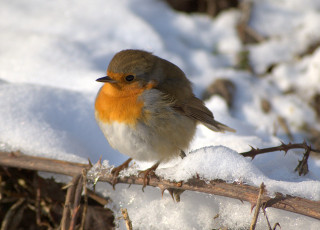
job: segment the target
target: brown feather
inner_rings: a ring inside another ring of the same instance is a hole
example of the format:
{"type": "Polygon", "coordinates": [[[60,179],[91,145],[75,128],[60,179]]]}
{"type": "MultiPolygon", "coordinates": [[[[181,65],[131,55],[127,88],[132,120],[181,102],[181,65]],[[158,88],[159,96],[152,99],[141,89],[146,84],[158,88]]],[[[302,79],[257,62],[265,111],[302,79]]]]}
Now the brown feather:
{"type": "Polygon", "coordinates": [[[165,78],[158,84],[156,88],[168,95],[170,95],[169,97],[174,98],[173,108],[179,111],[188,117],[197,121],[201,123],[213,131],[222,132],[226,131],[235,132],[235,130],[219,122],[215,121],[212,112],[204,105],[203,101],[194,96],[192,90],[190,81],[186,77],[183,71],[178,67],[170,62],[163,59],[159,59],[159,63],[155,67],[155,69],[160,68],[165,71],[158,74],[164,74],[165,78]]]}
{"type": "Polygon", "coordinates": [[[200,122],[211,130],[220,132],[229,131],[234,132],[235,130],[225,125],[214,120],[214,117],[211,111],[206,107],[202,101],[194,96],[191,86],[191,82],[186,77],[183,71],[177,66],[166,60],[156,56],[151,53],[139,50],[125,50],[116,54],[113,59],[109,64],[108,71],[116,73],[126,73],[130,74],[134,73],[141,83],[146,84],[151,81],[155,84],[155,88],[164,93],[172,106],[175,109],[186,116],[196,121],[200,122]]]}
{"type": "Polygon", "coordinates": [[[186,104],[180,104],[180,106],[177,102],[173,107],[187,116],[201,123],[211,130],[219,132],[229,131],[230,132],[235,132],[235,130],[215,120],[214,119],[212,112],[206,107],[202,101],[194,96],[190,98],[186,104]]]}

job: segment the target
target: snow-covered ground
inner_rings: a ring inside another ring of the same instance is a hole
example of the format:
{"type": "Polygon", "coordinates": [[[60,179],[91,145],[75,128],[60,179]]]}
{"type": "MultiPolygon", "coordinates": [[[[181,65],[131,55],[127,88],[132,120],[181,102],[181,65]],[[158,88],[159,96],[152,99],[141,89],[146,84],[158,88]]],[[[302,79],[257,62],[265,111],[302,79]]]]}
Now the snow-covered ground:
{"type": "MultiPolygon", "coordinates": [[[[218,78],[229,79],[236,85],[234,105],[230,110],[222,97],[214,96],[205,102],[213,112],[216,119],[236,129],[236,133],[214,133],[203,126],[199,126],[188,156],[182,160],[178,159],[160,167],[156,173],[170,179],[185,180],[197,173],[205,179],[222,179],[228,181],[240,181],[257,187],[264,182],[269,193],[276,192],[304,197],[313,200],[320,200],[320,160],[314,157],[309,160],[309,174],[300,177],[294,170],[301,156],[301,151],[290,151],[287,155],[277,152],[258,156],[253,160],[239,156],[238,152],[250,150],[249,145],[260,148],[274,146],[290,140],[283,126],[279,125],[279,116],[286,120],[294,142],[300,142],[307,137],[303,127],[308,126],[320,130],[320,126],[315,113],[308,103],[313,95],[320,92],[320,47],[309,55],[297,58],[310,45],[320,40],[320,2],[316,0],[301,1],[297,0],[257,0],[254,6],[250,26],[268,39],[261,43],[248,46],[250,62],[255,73],[262,74],[274,63],[280,63],[262,79],[248,72],[235,69],[238,54],[243,47],[236,33],[236,24],[239,20],[240,12],[235,10],[227,10],[214,19],[201,15],[191,15],[175,12],[160,0],[95,0],[46,1],[40,0],[2,0],[0,6],[0,150],[19,150],[25,153],[47,157],[82,162],[86,162],[89,157],[93,163],[101,156],[111,164],[118,165],[128,158],[110,147],[95,122],[93,108],[95,96],[101,84],[94,81],[104,75],[107,65],[114,54],[122,49],[135,48],[147,50],[176,64],[183,70],[193,83],[195,93],[200,96],[205,88],[218,78]],[[265,114],[261,107],[261,99],[267,99],[271,105],[271,111],[265,114]],[[283,94],[294,88],[296,94],[283,94]]],[[[127,208],[135,229],[211,229],[225,226],[232,229],[249,227],[252,216],[250,204],[227,198],[191,192],[183,192],[180,203],[174,203],[168,193],[162,199],[159,189],[146,187],[144,194],[139,186],[117,185],[115,193],[109,185],[98,184],[98,190],[114,200],[110,208],[119,216],[121,207],[127,208]]],[[[284,211],[268,208],[267,213],[271,223],[279,222],[282,229],[320,229],[320,221],[284,211]]],[[[266,229],[266,221],[261,214],[257,229],[266,229]]],[[[137,162],[138,167],[146,168],[152,163],[137,162]]],[[[121,220],[118,228],[125,228],[121,220]]]]}

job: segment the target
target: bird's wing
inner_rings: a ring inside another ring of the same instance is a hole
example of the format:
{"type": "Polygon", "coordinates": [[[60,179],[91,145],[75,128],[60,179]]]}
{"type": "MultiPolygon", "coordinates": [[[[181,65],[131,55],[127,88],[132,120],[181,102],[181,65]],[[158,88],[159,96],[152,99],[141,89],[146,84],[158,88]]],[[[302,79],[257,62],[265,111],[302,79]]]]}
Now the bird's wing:
{"type": "Polygon", "coordinates": [[[214,131],[221,132],[227,131],[234,132],[235,132],[235,130],[219,122],[214,120],[214,117],[211,111],[204,105],[203,101],[202,101],[194,96],[190,97],[192,98],[188,98],[187,102],[181,103],[176,102],[173,106],[176,109],[181,112],[188,117],[195,120],[200,122],[208,128],[214,131]]]}

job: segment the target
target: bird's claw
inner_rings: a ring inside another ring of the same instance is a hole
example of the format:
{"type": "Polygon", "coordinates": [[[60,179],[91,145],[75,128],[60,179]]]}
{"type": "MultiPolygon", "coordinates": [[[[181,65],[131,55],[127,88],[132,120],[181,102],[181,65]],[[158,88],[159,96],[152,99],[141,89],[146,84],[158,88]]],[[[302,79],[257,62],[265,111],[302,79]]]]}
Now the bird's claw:
{"type": "Polygon", "coordinates": [[[139,175],[144,174],[143,179],[143,184],[142,191],[144,191],[144,189],[149,182],[149,176],[154,175],[155,175],[155,171],[159,165],[159,163],[156,163],[156,164],[149,168],[145,170],[141,171],[139,171],[138,176],[141,176],[139,175]]]}
{"type": "Polygon", "coordinates": [[[111,172],[111,173],[113,176],[111,184],[114,190],[115,190],[115,186],[118,182],[118,177],[121,171],[127,168],[128,168],[129,164],[132,160],[132,158],[127,159],[124,163],[119,166],[112,169],[111,172]]]}

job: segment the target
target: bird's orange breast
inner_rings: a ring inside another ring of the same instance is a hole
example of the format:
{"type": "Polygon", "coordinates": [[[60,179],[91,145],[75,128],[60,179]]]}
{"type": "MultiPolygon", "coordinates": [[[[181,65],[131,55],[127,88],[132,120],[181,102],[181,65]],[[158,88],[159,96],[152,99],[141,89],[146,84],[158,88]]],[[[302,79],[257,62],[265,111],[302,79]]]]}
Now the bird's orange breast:
{"type": "Polygon", "coordinates": [[[141,88],[129,88],[125,90],[116,87],[108,83],[106,83],[101,89],[96,97],[95,108],[97,119],[104,123],[108,123],[115,122],[124,123],[134,125],[143,115],[142,111],[144,104],[138,97],[142,94],[145,89],[141,88]]]}

